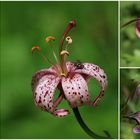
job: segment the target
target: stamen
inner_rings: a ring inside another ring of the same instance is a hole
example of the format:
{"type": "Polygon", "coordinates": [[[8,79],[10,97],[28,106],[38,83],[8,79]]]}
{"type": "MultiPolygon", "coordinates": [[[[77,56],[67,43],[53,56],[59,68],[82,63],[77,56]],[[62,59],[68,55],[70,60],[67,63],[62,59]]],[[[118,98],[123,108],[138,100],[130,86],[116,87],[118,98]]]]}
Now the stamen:
{"type": "Polygon", "coordinates": [[[31,48],[31,52],[34,53],[36,51],[40,51],[41,50],[39,46],[35,46],[31,48]]]}
{"type": "MultiPolygon", "coordinates": [[[[52,53],[53,51],[53,55],[56,61],[56,62],[58,65],[56,66],[59,72],[59,75],[61,73],[61,69],[59,65],[59,62],[59,61],[55,52],[53,49],[53,46],[52,41],[56,40],[54,39],[56,38],[52,36],[48,36],[48,38],[47,36],[45,40],[47,44],[48,42],[49,46],[52,46],[50,47],[51,51],[52,53]]],[[[54,64],[53,63],[53,65],[54,65],[54,64]]]]}
{"type": "Polygon", "coordinates": [[[67,43],[65,49],[66,50],[68,50],[68,47],[71,43],[72,45],[72,40],[70,36],[68,36],[67,38],[66,36],[66,41],[67,43]]]}
{"type": "Polygon", "coordinates": [[[55,39],[56,38],[52,36],[48,36],[48,38],[47,36],[45,40],[47,44],[48,42],[51,47],[51,50],[53,53],[55,59],[58,64],[59,64],[59,62],[55,52],[53,49],[53,44],[52,46],[51,41],[54,41],[55,39]]]}
{"type": "Polygon", "coordinates": [[[72,44],[72,40],[70,36],[68,36],[67,38],[66,36],[66,41],[68,44],[72,44]]]}
{"type": "Polygon", "coordinates": [[[43,58],[44,61],[48,61],[49,63],[53,65],[53,63],[46,57],[45,56],[42,52],[41,54],[41,48],[39,46],[35,46],[31,48],[31,52],[34,53],[36,51],[37,51],[39,55],[43,58]]]}
{"type": "Polygon", "coordinates": [[[59,64],[59,62],[55,52],[53,50],[53,54],[55,59],[58,64],[59,64]]]}
{"type": "Polygon", "coordinates": [[[55,39],[56,38],[52,36],[48,36],[48,38],[47,36],[45,40],[46,42],[47,43],[52,40],[54,41],[55,39]]]}
{"type": "Polygon", "coordinates": [[[62,72],[61,70],[61,76],[66,76],[67,74],[67,70],[65,62],[65,56],[70,54],[69,53],[69,52],[65,50],[63,50],[63,52],[62,50],[60,54],[61,58],[61,68],[62,72]]]}
{"type": "Polygon", "coordinates": [[[69,52],[65,50],[63,50],[63,52],[62,50],[60,54],[61,56],[66,54],[67,55],[69,56],[69,52]]]}
{"type": "Polygon", "coordinates": [[[60,75],[66,77],[66,74],[65,73],[61,73],[60,75]]]}

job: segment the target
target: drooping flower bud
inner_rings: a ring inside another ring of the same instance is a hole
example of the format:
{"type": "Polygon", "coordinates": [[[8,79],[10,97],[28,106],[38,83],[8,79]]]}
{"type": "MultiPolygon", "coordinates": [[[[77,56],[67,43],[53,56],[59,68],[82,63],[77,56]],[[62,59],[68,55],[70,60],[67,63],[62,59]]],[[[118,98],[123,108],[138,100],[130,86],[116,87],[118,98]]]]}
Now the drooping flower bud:
{"type": "Polygon", "coordinates": [[[136,23],[136,34],[140,39],[140,21],[139,19],[136,23]]]}

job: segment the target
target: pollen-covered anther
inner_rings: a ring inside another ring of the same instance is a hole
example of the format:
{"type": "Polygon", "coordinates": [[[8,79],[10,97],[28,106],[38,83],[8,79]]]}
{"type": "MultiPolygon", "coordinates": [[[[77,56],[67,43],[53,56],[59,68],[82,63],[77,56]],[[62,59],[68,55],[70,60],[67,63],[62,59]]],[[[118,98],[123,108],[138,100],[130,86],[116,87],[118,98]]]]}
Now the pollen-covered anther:
{"type": "Polygon", "coordinates": [[[52,36],[48,36],[48,38],[47,36],[45,40],[46,42],[47,43],[52,40],[54,41],[55,39],[56,38],[52,36]]]}
{"type": "Polygon", "coordinates": [[[72,40],[70,36],[68,36],[67,38],[66,36],[66,41],[68,44],[72,44],[72,40]]]}
{"type": "Polygon", "coordinates": [[[69,52],[65,50],[61,51],[60,55],[65,55],[65,54],[69,56],[69,52]]]}
{"type": "Polygon", "coordinates": [[[34,46],[31,48],[31,52],[34,53],[36,50],[39,51],[41,50],[39,46],[34,46]]]}

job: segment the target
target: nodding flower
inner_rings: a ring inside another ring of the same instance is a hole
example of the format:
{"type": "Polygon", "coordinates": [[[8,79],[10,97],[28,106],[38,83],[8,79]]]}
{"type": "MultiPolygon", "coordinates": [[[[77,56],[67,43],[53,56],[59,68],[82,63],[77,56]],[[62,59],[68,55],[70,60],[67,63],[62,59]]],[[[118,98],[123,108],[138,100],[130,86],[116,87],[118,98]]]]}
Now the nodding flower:
{"type": "MultiPolygon", "coordinates": [[[[72,42],[72,41],[71,37],[67,36],[69,31],[73,28],[76,24],[75,20],[71,20],[73,21],[70,21],[65,30],[63,34],[62,38],[60,42],[59,61],[56,55],[54,55],[57,61],[57,63],[52,65],[50,68],[46,68],[38,71],[33,75],[32,80],[32,90],[35,103],[38,107],[47,112],[48,112],[57,117],[63,117],[69,114],[69,111],[66,109],[58,108],[58,105],[61,103],[62,99],[66,100],[73,110],[75,114],[78,112],[77,108],[82,105],[95,106],[103,96],[107,85],[107,77],[103,69],[102,69],[98,66],[94,64],[88,63],[83,63],[76,65],[75,63],[68,61],[66,61],[66,59],[70,54],[68,51],[68,47],[72,42]],[[101,88],[98,96],[92,102],[91,95],[88,89],[88,80],[91,78],[97,80],[101,88]],[[60,92],[57,99],[55,101],[54,98],[55,91],[57,88],[60,92]],[[66,44],[67,43],[65,48],[63,50],[64,40],[66,44]]],[[[93,133],[92,137],[97,138],[105,138],[107,137],[99,136],[93,133]]],[[[50,40],[54,40],[54,37],[50,36],[46,39],[47,44],[50,40]]],[[[106,134],[109,139],[109,133],[106,132],[106,134]]],[[[85,125],[83,129],[85,129],[86,126],[85,125]]],[[[89,133],[89,129],[87,133],[89,133]]],[[[82,118],[77,118],[80,119],[82,118]]]]}

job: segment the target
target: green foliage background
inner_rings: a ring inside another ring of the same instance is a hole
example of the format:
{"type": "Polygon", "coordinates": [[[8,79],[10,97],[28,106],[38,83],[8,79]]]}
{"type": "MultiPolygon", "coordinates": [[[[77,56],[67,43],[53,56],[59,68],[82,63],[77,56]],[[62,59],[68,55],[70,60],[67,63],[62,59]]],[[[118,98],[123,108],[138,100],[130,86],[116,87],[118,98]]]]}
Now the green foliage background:
{"type": "MultiPolygon", "coordinates": [[[[136,67],[140,66],[140,39],[136,36],[135,29],[135,23],[131,24],[129,24],[129,25],[121,29],[121,35],[120,33],[121,38],[120,51],[121,59],[120,57],[121,66],[128,67],[136,67]]],[[[140,18],[140,1],[121,1],[120,4],[121,11],[120,13],[121,25],[125,24],[126,23],[131,20],[135,19],[136,18],[140,18]]]]}
{"type": "MultiPolygon", "coordinates": [[[[45,43],[45,37],[49,35],[55,36],[56,40],[53,47],[57,50],[59,46],[59,41],[64,29],[69,21],[74,18],[77,22],[77,27],[70,33],[73,39],[73,43],[70,47],[70,54],[69,60],[74,61],[78,59],[84,62],[88,62],[96,64],[103,68],[107,74],[108,78],[108,87],[105,95],[100,103],[97,107],[89,107],[85,106],[80,108],[80,111],[85,121],[92,130],[101,135],[104,135],[102,130],[107,130],[111,133],[112,137],[117,138],[118,121],[117,106],[118,95],[117,94],[117,69],[118,61],[117,63],[118,50],[117,46],[118,28],[117,26],[118,22],[118,6],[117,2],[0,2],[1,8],[1,24],[0,28],[1,32],[0,51],[1,74],[0,89],[1,134],[1,138],[90,138],[80,127],[66,101],[61,104],[66,108],[70,109],[71,113],[69,116],[62,118],[56,118],[50,114],[39,110],[34,104],[31,89],[31,80],[32,76],[37,70],[51,66],[48,63],[43,61],[38,54],[32,55],[30,50],[32,46],[39,45],[45,54],[50,58],[52,58],[52,53],[49,47],[45,43]]],[[[94,98],[99,93],[99,87],[95,80],[92,80],[89,84],[89,90],[94,98]]]]}

